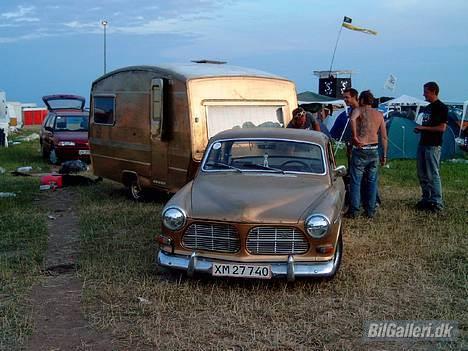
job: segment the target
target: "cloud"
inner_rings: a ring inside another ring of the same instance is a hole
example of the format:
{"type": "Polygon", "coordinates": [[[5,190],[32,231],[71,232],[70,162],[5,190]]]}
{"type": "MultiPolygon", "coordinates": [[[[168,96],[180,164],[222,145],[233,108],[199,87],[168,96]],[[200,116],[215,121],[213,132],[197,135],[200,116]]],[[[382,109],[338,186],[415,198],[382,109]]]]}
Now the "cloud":
{"type": "Polygon", "coordinates": [[[22,17],[18,18],[15,18],[14,21],[17,22],[39,22],[40,20],[39,18],[35,17],[22,17]]]}
{"type": "Polygon", "coordinates": [[[34,6],[30,6],[26,7],[20,5],[19,7],[18,5],[17,11],[11,12],[6,12],[1,14],[1,16],[6,18],[7,19],[17,19],[33,13],[34,13],[35,9],[35,7],[34,6]]]}

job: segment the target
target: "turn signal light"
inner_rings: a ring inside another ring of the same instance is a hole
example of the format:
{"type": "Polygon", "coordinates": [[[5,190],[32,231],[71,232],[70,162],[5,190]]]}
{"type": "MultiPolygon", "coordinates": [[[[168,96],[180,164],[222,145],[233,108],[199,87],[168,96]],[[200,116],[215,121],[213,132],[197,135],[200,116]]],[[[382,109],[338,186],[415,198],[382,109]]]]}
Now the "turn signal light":
{"type": "Polygon", "coordinates": [[[321,254],[329,254],[333,253],[334,249],[333,245],[329,244],[328,245],[318,246],[316,247],[316,251],[321,254]]]}

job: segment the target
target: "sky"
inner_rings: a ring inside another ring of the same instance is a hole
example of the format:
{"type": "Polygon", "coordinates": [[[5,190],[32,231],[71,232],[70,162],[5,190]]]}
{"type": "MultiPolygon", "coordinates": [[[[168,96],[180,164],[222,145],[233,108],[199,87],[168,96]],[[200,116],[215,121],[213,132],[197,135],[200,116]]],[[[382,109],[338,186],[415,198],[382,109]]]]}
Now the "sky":
{"type": "Polygon", "coordinates": [[[332,69],[353,70],[353,86],[359,90],[371,89],[376,96],[398,96],[405,93],[422,99],[422,85],[429,80],[440,83],[440,100],[454,102],[468,100],[468,27],[466,23],[468,4],[467,0],[452,0],[444,2],[429,0],[344,1],[304,0],[106,0],[59,1],[55,0],[0,0],[0,90],[4,90],[8,101],[32,102],[42,106],[41,96],[50,94],[73,93],[89,98],[91,83],[104,73],[104,31],[101,21],[106,20],[107,72],[130,65],[170,63],[185,63],[197,59],[222,60],[234,65],[254,68],[285,77],[295,82],[298,92],[307,90],[318,91],[318,80],[312,71],[329,69],[335,45],[344,15],[352,18],[354,25],[372,29],[378,32],[377,37],[342,28],[332,69]],[[395,91],[384,90],[384,84],[390,74],[397,78],[395,91]]]}

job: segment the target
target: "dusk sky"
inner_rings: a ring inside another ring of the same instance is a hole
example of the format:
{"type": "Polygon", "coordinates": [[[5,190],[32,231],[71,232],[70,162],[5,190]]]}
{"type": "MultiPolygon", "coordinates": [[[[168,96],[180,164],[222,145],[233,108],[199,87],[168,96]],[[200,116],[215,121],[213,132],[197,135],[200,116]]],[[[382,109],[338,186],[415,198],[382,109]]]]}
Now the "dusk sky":
{"type": "Polygon", "coordinates": [[[107,19],[107,71],[131,65],[185,62],[196,59],[213,59],[226,61],[230,64],[255,68],[285,77],[296,83],[298,92],[306,90],[318,91],[318,82],[312,71],[329,69],[334,46],[343,16],[351,17],[354,25],[377,30],[378,36],[343,29],[333,68],[353,70],[353,86],[359,90],[370,89],[378,96],[398,96],[405,93],[422,99],[422,83],[433,80],[440,84],[442,101],[468,101],[468,27],[466,23],[468,4],[467,0],[452,0],[443,2],[432,0],[345,1],[291,0],[286,1],[270,0],[169,0],[165,1],[135,0],[68,1],[46,0],[2,0],[0,6],[0,90],[5,91],[9,101],[34,102],[40,104],[42,95],[58,93],[73,93],[85,96],[88,101],[91,83],[103,73],[103,35],[102,20],[107,19]],[[397,87],[393,93],[382,87],[390,73],[397,77],[397,87]]]}

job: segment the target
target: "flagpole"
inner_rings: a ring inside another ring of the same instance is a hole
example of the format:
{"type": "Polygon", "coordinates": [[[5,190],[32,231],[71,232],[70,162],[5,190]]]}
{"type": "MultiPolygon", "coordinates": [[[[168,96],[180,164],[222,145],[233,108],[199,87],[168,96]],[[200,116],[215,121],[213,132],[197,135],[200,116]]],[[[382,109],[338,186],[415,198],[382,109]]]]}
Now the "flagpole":
{"type": "Polygon", "coordinates": [[[331,62],[329,71],[329,75],[331,75],[332,68],[338,44],[341,34],[343,26],[341,23],[340,28],[337,38],[333,53],[331,62]]]}

